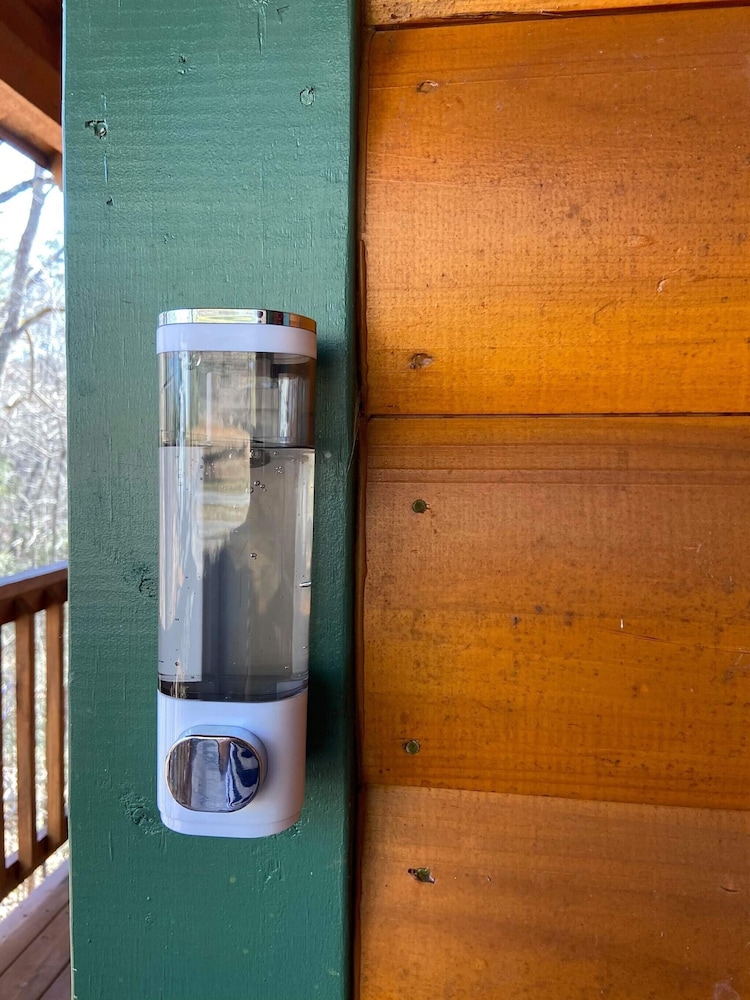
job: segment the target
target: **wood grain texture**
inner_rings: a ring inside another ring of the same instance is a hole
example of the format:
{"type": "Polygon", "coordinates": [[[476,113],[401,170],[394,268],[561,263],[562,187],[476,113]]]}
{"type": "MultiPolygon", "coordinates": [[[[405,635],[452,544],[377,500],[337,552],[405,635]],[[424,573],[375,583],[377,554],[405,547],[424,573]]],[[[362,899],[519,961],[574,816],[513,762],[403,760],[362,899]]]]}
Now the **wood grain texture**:
{"type": "Polygon", "coordinates": [[[745,813],[592,803],[447,790],[373,787],[366,790],[361,906],[362,948],[361,1000],[501,1000],[574,1000],[602,996],[612,1000],[740,1000],[750,989],[750,966],[747,960],[747,910],[750,887],[749,816],[745,813]],[[408,868],[429,867],[435,884],[421,883],[408,874],[408,868]]]}
{"type": "Polygon", "coordinates": [[[633,10],[656,7],[662,9],[671,5],[683,7],[699,3],[703,6],[709,6],[712,0],[552,0],[542,3],[537,0],[509,0],[494,4],[485,0],[365,0],[365,16],[367,24],[372,27],[382,28],[505,18],[537,16],[541,17],[583,12],[594,13],[605,11],[616,13],[624,8],[633,10]]]}
{"type": "Polygon", "coordinates": [[[66,2],[66,265],[68,292],[71,595],[70,664],[71,849],[74,991],[78,999],[245,1000],[343,1000],[349,993],[351,570],[353,387],[353,149],[355,49],[354,4],[332,0],[277,9],[262,4],[137,0],[128,7],[91,0],[66,2]],[[316,390],[316,488],[307,780],[303,816],[295,828],[271,839],[245,841],[179,836],[162,828],[156,811],[155,696],[157,661],[157,464],[158,388],[154,330],[159,311],[202,303],[229,308],[265,305],[313,316],[318,322],[319,357],[316,390]],[[84,123],[106,115],[109,133],[101,140],[84,123]]]}
{"type": "Polygon", "coordinates": [[[45,992],[39,1000],[70,1000],[71,996],[71,970],[68,964],[61,972],[57,978],[45,992]]]}
{"type": "Polygon", "coordinates": [[[24,1000],[71,1000],[68,891],[68,866],[67,862],[48,877],[0,923],[0,996],[5,1000],[16,998],[24,1000]]]}
{"type": "Polygon", "coordinates": [[[747,340],[750,245],[750,141],[746,127],[750,106],[746,61],[750,38],[750,7],[575,19],[431,28],[375,33],[370,58],[363,237],[366,243],[369,410],[373,414],[729,412],[747,411],[750,363],[747,340]]]}
{"type": "Polygon", "coordinates": [[[0,996],[5,1000],[38,1000],[58,978],[60,974],[69,964],[69,941],[70,933],[69,914],[66,906],[45,928],[34,941],[0,977],[0,996]]]}
{"type": "Polygon", "coordinates": [[[45,616],[46,654],[46,756],[47,782],[47,832],[52,849],[59,847],[67,838],[67,821],[65,803],[65,697],[64,670],[64,608],[62,604],[55,604],[46,609],[45,616]]]}
{"type": "Polygon", "coordinates": [[[36,866],[38,857],[36,817],[36,779],[35,756],[36,737],[35,716],[35,653],[34,614],[23,614],[15,621],[16,655],[16,739],[17,761],[18,856],[21,880],[29,875],[36,866]]]}
{"type": "Polygon", "coordinates": [[[62,15],[61,4],[51,4],[39,9],[39,5],[20,0],[0,5],[0,137],[9,139],[45,166],[51,167],[62,149],[61,120],[61,33],[62,15]]]}
{"type": "Polygon", "coordinates": [[[379,419],[370,421],[362,701],[362,753],[364,782],[421,785],[642,802],[740,808],[750,807],[750,747],[746,722],[750,699],[750,582],[746,506],[750,475],[750,420],[743,418],[609,418],[379,419]],[[421,741],[417,756],[403,752],[410,739],[421,741]],[[428,505],[424,514],[414,513],[415,499],[428,505]]]}
{"type": "Polygon", "coordinates": [[[0,974],[4,973],[34,942],[57,915],[63,911],[67,912],[69,893],[68,883],[69,867],[65,861],[57,870],[50,875],[0,922],[0,974]]]}
{"type": "Polygon", "coordinates": [[[60,123],[49,117],[20,95],[0,79],[0,138],[11,142],[35,161],[53,171],[56,180],[60,183],[61,171],[62,129],[60,123]]]}
{"type": "Polygon", "coordinates": [[[68,566],[66,561],[26,571],[4,578],[0,588],[0,624],[12,623],[22,614],[35,614],[55,604],[61,604],[67,601],[68,585],[68,566]]]}
{"type": "Polygon", "coordinates": [[[0,78],[17,92],[51,119],[59,123],[61,119],[61,71],[60,64],[61,40],[59,23],[55,32],[25,4],[17,0],[11,5],[4,5],[0,17],[0,78]]]}
{"type": "Polygon", "coordinates": [[[23,75],[24,69],[29,72],[28,50],[39,60],[56,72],[58,79],[57,106],[57,121],[60,121],[60,103],[61,93],[59,83],[62,53],[62,3],[56,1],[42,6],[28,0],[16,0],[11,4],[5,3],[0,10],[0,26],[16,39],[15,62],[3,62],[0,77],[6,79],[11,74],[23,75]]]}

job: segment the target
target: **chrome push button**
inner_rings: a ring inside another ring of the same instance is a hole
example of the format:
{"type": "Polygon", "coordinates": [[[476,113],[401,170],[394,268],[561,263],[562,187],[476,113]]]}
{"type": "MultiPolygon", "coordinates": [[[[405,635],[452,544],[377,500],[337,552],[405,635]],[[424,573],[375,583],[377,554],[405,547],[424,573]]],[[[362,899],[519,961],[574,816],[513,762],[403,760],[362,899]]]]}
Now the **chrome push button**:
{"type": "Polygon", "coordinates": [[[170,750],[166,760],[166,778],[169,791],[178,804],[192,811],[214,813],[231,813],[243,808],[253,801],[266,777],[266,752],[262,742],[253,734],[244,730],[237,730],[233,733],[214,733],[204,729],[183,734],[170,750]]]}

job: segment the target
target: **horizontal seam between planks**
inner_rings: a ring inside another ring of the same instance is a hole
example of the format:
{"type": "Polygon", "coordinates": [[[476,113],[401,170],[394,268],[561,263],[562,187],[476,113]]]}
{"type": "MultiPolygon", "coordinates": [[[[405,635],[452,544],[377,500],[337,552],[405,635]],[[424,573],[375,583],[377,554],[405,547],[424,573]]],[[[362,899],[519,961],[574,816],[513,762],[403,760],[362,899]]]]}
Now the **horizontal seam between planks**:
{"type": "Polygon", "coordinates": [[[468,26],[498,23],[513,23],[527,21],[544,21],[590,17],[631,15],[742,8],[750,6],[746,0],[700,0],[695,3],[684,3],[614,7],[595,7],[583,10],[497,11],[491,11],[474,14],[459,14],[442,18],[430,18],[395,21],[391,23],[377,23],[369,25],[370,30],[377,32],[400,31],[414,29],[468,26]]]}

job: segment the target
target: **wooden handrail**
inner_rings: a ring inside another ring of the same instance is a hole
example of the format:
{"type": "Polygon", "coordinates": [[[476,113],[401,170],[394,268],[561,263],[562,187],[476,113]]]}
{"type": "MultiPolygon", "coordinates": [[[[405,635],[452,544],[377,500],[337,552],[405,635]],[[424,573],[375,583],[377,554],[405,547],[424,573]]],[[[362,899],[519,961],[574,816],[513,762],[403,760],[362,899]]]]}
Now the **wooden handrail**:
{"type": "MultiPolygon", "coordinates": [[[[0,579],[0,625],[15,623],[15,695],[18,850],[9,855],[7,848],[8,816],[3,814],[2,800],[0,807],[0,899],[22,881],[67,839],[67,819],[65,803],[65,764],[64,605],[67,600],[67,563],[58,564],[0,579]],[[45,742],[47,781],[47,824],[45,830],[38,829],[36,803],[36,757],[37,731],[36,676],[39,659],[36,640],[36,615],[45,612],[44,662],[46,666],[46,715],[45,742]]],[[[0,777],[5,759],[0,757],[0,777]]]]}
{"type": "Polygon", "coordinates": [[[22,614],[34,614],[54,604],[64,604],[67,600],[68,562],[60,562],[44,567],[34,569],[0,579],[0,625],[16,621],[22,614]]]}

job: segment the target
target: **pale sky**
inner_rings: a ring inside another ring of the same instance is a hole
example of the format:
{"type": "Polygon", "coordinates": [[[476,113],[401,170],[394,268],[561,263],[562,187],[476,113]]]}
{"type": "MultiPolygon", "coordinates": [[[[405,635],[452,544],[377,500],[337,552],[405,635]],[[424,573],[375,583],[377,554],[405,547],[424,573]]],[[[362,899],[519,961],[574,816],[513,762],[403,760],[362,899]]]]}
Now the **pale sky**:
{"type": "MultiPolygon", "coordinates": [[[[16,249],[27,220],[30,202],[30,192],[26,192],[0,205],[0,247],[11,249],[16,249]]],[[[0,192],[7,190],[16,184],[33,176],[34,166],[32,161],[7,143],[1,143],[0,148],[0,192]]],[[[62,232],[63,224],[63,200],[61,191],[55,186],[46,198],[37,237],[37,244],[41,247],[55,235],[62,232]]]]}

